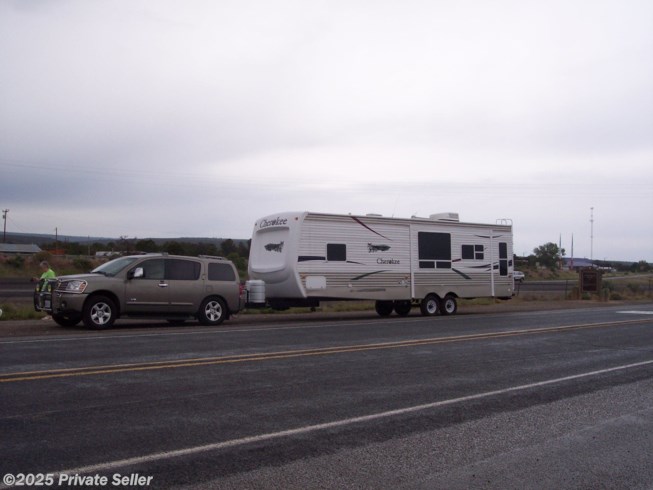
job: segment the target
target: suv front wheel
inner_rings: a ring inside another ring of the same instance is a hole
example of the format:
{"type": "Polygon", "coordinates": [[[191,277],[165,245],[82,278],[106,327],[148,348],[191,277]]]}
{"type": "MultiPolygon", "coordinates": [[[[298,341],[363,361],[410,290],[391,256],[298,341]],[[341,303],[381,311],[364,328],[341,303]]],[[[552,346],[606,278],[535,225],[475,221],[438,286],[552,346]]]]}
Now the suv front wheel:
{"type": "Polygon", "coordinates": [[[70,314],[57,314],[53,313],[52,316],[53,320],[59,325],[65,327],[72,327],[78,324],[82,318],[78,313],[70,314]]]}
{"type": "Polygon", "coordinates": [[[203,301],[199,309],[198,318],[201,324],[211,326],[217,326],[223,322],[227,313],[226,307],[224,302],[221,298],[213,297],[212,298],[208,298],[203,301]]]}
{"type": "Polygon", "coordinates": [[[117,309],[114,302],[109,298],[105,296],[96,296],[90,298],[84,306],[83,321],[87,328],[96,329],[103,329],[110,328],[113,324],[117,315],[117,309]]]}

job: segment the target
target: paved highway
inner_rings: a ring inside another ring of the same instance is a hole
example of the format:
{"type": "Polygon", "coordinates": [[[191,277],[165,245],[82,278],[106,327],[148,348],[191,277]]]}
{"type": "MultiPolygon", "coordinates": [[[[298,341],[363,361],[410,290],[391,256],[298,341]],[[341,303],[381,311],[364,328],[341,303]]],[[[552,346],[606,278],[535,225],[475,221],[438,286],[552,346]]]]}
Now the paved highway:
{"type": "Polygon", "coordinates": [[[67,331],[65,335],[0,337],[0,475],[51,474],[53,488],[70,488],[70,479],[97,484],[83,478],[107,479],[109,487],[125,482],[155,488],[649,488],[653,477],[653,304],[536,312],[466,315],[449,317],[365,318],[335,321],[227,324],[219,328],[121,328],[107,332],[67,331]]]}

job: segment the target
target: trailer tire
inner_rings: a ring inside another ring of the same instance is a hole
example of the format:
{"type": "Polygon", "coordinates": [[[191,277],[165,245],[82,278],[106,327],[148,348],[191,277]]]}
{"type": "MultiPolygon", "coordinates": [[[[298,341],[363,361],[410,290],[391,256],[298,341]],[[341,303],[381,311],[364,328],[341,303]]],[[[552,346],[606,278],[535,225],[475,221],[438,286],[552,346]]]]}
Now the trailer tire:
{"type": "Polygon", "coordinates": [[[437,295],[433,294],[429,294],[421,301],[420,305],[420,309],[423,316],[434,316],[438,314],[440,310],[440,301],[437,295]]]}
{"type": "Polygon", "coordinates": [[[393,310],[394,306],[393,301],[375,301],[375,309],[378,315],[384,317],[390,316],[393,310]]]}
{"type": "Polygon", "coordinates": [[[400,316],[406,316],[410,313],[412,305],[410,300],[401,300],[399,301],[395,301],[394,304],[394,311],[400,316]]]}
{"type": "Polygon", "coordinates": [[[455,296],[451,295],[446,295],[441,304],[441,315],[454,315],[457,311],[457,302],[455,296]]]}

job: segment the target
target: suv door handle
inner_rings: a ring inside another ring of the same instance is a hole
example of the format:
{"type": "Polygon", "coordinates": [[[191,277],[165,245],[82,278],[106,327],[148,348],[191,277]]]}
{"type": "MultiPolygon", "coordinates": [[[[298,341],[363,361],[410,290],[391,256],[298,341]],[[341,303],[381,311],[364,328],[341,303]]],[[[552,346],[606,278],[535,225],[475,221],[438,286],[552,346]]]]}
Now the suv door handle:
{"type": "Polygon", "coordinates": [[[169,286],[168,283],[161,281],[158,285],[159,287],[164,288],[169,286]]]}

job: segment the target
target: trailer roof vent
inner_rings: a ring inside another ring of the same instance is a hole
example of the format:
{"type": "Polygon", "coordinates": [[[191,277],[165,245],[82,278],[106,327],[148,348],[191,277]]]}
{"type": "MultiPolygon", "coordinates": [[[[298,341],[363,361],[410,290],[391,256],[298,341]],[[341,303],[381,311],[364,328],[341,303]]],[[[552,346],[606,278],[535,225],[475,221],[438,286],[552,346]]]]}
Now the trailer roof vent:
{"type": "Polygon", "coordinates": [[[442,213],[432,214],[428,217],[432,220],[436,221],[455,222],[459,222],[459,213],[446,212],[442,213]]]}

